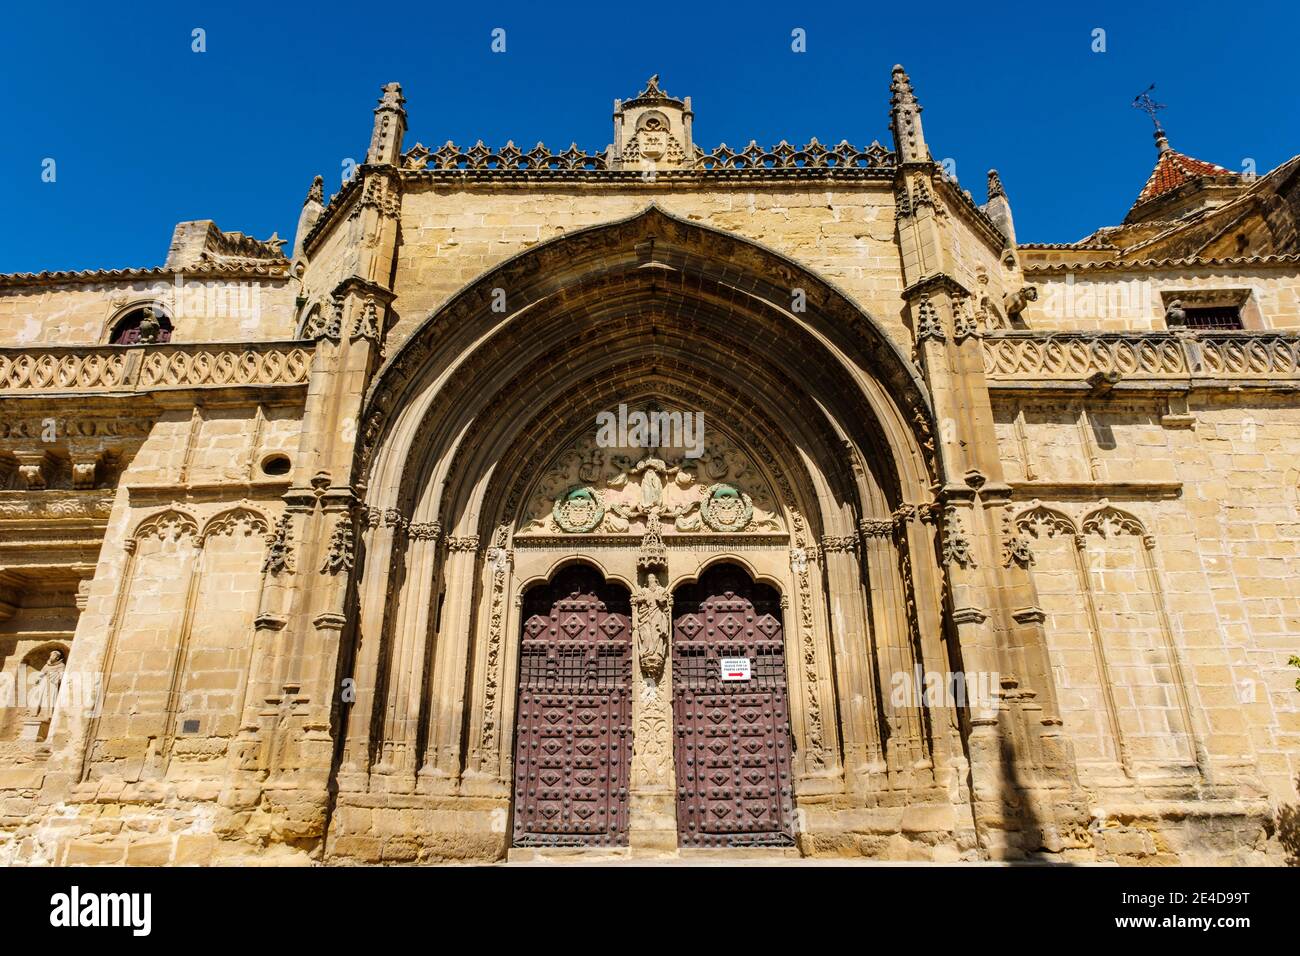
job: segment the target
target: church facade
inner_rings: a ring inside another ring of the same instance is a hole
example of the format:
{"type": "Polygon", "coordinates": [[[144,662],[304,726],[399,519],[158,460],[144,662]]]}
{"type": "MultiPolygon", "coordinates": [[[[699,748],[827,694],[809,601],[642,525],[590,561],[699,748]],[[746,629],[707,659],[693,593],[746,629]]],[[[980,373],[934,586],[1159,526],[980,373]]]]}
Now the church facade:
{"type": "Polygon", "coordinates": [[[614,109],[613,143],[604,151],[412,145],[400,87],[383,88],[365,161],[330,199],[313,183],[291,245],[181,222],[161,268],[0,275],[0,861],[11,863],[423,863],[621,856],[1270,864],[1284,860],[1286,836],[1273,822],[1297,798],[1300,527],[1300,157],[1264,175],[1239,174],[1177,152],[1158,130],[1156,165],[1124,222],[1067,245],[1022,243],[996,172],[980,204],[935,160],[908,75],[893,70],[890,143],[701,149],[691,103],[650,83],[614,109]]]}

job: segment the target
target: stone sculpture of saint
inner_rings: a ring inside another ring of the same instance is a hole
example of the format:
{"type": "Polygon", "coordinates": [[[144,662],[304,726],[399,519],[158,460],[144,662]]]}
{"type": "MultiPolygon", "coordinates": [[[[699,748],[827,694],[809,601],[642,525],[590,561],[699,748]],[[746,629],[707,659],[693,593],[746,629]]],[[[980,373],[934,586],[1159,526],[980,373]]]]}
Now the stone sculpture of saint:
{"type": "Polygon", "coordinates": [[[650,573],[645,586],[637,589],[632,596],[635,618],[634,635],[636,640],[641,669],[646,676],[657,679],[662,673],[667,647],[671,598],[667,589],[659,585],[655,574],[650,573]]]}
{"type": "Polygon", "coordinates": [[[639,464],[638,468],[642,469],[641,482],[641,509],[648,513],[662,506],[662,499],[663,485],[659,472],[665,468],[664,464],[661,460],[654,458],[648,458],[639,464]]]}
{"type": "Polygon", "coordinates": [[[47,718],[52,716],[58,696],[66,666],[61,651],[57,650],[52,651],[46,663],[32,683],[31,692],[32,702],[29,706],[29,716],[33,718],[47,718]]]}

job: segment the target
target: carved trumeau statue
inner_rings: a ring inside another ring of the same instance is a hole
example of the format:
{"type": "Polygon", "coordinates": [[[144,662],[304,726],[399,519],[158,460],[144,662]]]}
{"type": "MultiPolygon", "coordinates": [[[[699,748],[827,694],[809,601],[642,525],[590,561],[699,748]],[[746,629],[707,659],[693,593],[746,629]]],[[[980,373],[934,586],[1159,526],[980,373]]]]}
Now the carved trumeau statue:
{"type": "Polygon", "coordinates": [[[661,676],[667,649],[671,595],[663,586],[659,585],[655,573],[647,576],[647,584],[634,592],[632,599],[635,620],[634,634],[643,675],[656,680],[661,676]]]}
{"type": "Polygon", "coordinates": [[[66,667],[61,650],[52,651],[46,663],[32,683],[30,694],[29,716],[33,718],[48,718],[53,714],[66,667]]]}

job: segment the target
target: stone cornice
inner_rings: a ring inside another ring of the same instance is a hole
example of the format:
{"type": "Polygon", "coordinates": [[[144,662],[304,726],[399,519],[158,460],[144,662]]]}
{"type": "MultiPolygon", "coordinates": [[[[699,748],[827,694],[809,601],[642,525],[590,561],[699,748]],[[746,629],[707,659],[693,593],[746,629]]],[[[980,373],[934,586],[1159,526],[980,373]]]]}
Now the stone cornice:
{"type": "Polygon", "coordinates": [[[971,296],[972,294],[965,286],[946,273],[934,273],[923,277],[905,288],[902,293],[903,299],[909,302],[923,295],[942,293],[953,295],[971,296]]]}
{"type": "Polygon", "coordinates": [[[657,170],[651,175],[643,171],[595,169],[491,169],[401,170],[401,178],[404,183],[497,187],[515,185],[564,185],[578,183],[601,185],[613,188],[634,186],[641,187],[676,188],[682,186],[712,186],[797,181],[816,183],[831,181],[860,182],[891,182],[894,174],[891,167],[832,167],[740,168],[725,167],[710,169],[691,168],[657,170]]]}
{"type": "Polygon", "coordinates": [[[1136,272],[1160,270],[1182,270],[1225,267],[1238,268],[1243,266],[1266,267],[1293,266],[1300,263],[1300,254],[1212,258],[1200,257],[1150,259],[1119,259],[1073,263],[1024,263],[1023,271],[1026,276],[1053,274],[1066,274],[1084,271],[1125,271],[1136,272]]]}
{"type": "Polygon", "coordinates": [[[1183,494],[1183,483],[1179,481],[1086,481],[1078,482],[1033,480],[1035,481],[1011,481],[1010,486],[1017,500],[1046,499],[1077,499],[1092,501],[1102,498],[1114,498],[1118,499],[1135,498],[1143,500],[1177,498],[1183,494]]]}
{"type": "Polygon", "coordinates": [[[99,284],[130,283],[157,279],[170,281],[179,276],[187,280],[216,279],[284,279],[289,276],[289,263],[285,261],[270,263],[266,265],[246,263],[229,264],[207,263],[191,269],[151,268],[73,271],[45,271],[37,273],[20,273],[0,274],[0,289],[11,288],[81,284],[99,284]]]}

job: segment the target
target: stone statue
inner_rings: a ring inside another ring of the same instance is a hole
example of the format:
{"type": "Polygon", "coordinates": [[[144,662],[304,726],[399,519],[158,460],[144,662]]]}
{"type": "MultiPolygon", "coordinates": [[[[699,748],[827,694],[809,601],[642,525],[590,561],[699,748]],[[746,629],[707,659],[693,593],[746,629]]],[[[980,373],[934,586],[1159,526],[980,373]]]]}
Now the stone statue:
{"type": "Polygon", "coordinates": [[[30,694],[29,714],[30,718],[42,718],[47,719],[53,714],[66,667],[61,650],[52,651],[46,663],[32,683],[30,694]]]}
{"type": "Polygon", "coordinates": [[[1166,324],[1168,328],[1177,328],[1186,326],[1186,313],[1180,299],[1174,299],[1168,305],[1165,317],[1166,324]]]}
{"type": "Polygon", "coordinates": [[[663,482],[659,472],[667,470],[664,462],[658,458],[650,457],[637,464],[637,470],[641,472],[640,503],[642,509],[647,512],[662,505],[663,482]]]}
{"type": "Polygon", "coordinates": [[[150,306],[145,306],[142,311],[142,317],[138,328],[139,340],[142,344],[153,344],[157,342],[161,331],[161,326],[155,315],[154,309],[150,306]]]}
{"type": "Polygon", "coordinates": [[[632,599],[635,616],[634,631],[642,673],[646,676],[657,680],[662,673],[667,647],[671,598],[669,592],[658,583],[656,575],[652,573],[647,576],[647,584],[634,592],[632,599]]]}

